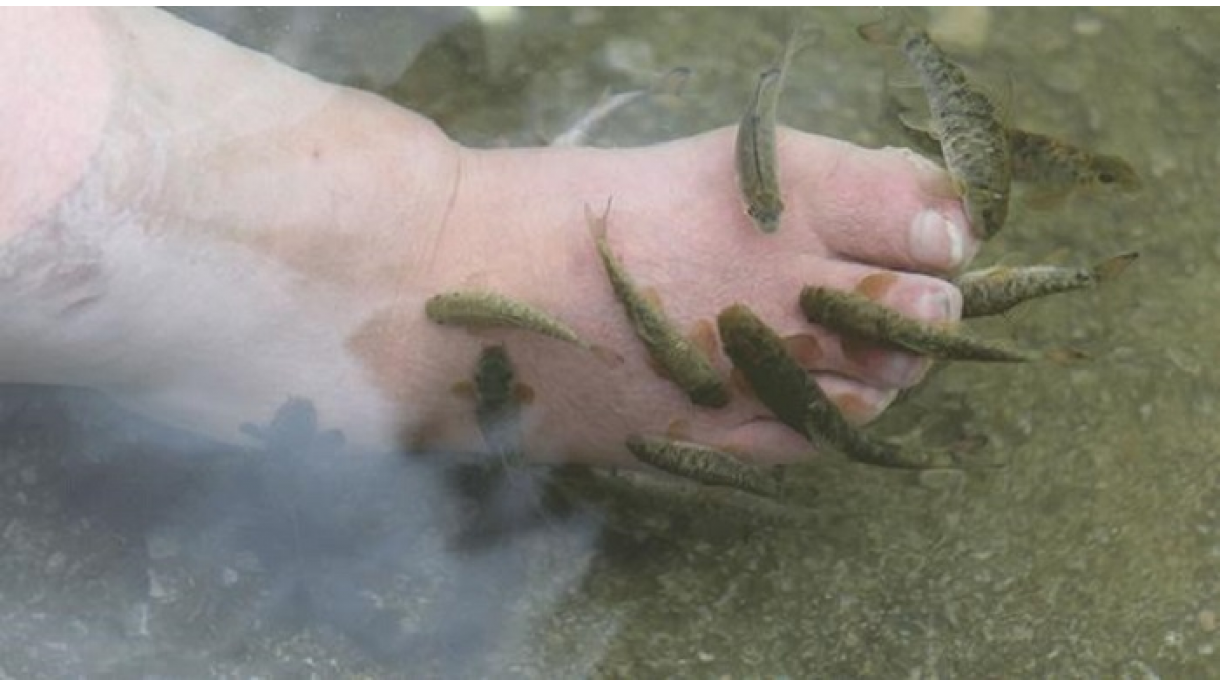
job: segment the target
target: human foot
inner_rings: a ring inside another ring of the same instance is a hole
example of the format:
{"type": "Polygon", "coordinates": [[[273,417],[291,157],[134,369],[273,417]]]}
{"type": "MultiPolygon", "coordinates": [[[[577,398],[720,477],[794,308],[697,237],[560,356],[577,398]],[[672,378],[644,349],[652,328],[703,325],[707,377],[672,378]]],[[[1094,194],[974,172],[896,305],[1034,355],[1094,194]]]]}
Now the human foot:
{"type": "MultiPolygon", "coordinates": [[[[615,297],[599,261],[585,214],[591,206],[598,212],[613,198],[606,222],[610,244],[636,282],[656,292],[668,315],[687,331],[705,330],[721,309],[735,302],[746,302],[778,330],[795,338],[793,349],[851,419],[861,423],[878,415],[901,388],[917,383],[926,367],[924,360],[880,348],[842,344],[837,337],[805,323],[795,302],[802,285],[813,283],[847,290],[883,270],[894,278],[869,280],[889,287],[873,294],[889,306],[926,320],[954,320],[960,315],[960,294],[945,281],[908,272],[948,273],[964,263],[975,248],[957,204],[937,197],[942,172],[900,151],[867,151],[833,140],[785,130],[780,143],[787,210],[781,232],[765,236],[752,227],[735,189],[732,164],[733,130],[721,130],[691,139],[635,150],[555,150],[465,151],[460,187],[428,268],[404,277],[409,293],[481,287],[510,295],[559,315],[589,339],[622,355],[624,364],[610,367],[578,348],[516,332],[471,333],[435,326],[411,327],[409,313],[383,313],[375,328],[396,321],[437,360],[449,361],[430,368],[434,388],[469,373],[480,346],[491,341],[507,343],[521,379],[536,391],[526,452],[543,458],[628,459],[623,443],[627,434],[681,431],[693,440],[730,447],[763,460],[789,460],[809,450],[799,437],[767,417],[766,409],[738,389],[730,406],[716,411],[693,406],[679,387],[658,376],[615,297]]],[[[422,445],[478,447],[468,400],[431,400],[412,437],[422,445]]],[[[405,364],[407,353],[387,354],[370,345],[364,354],[382,378],[406,378],[392,370],[405,364]]],[[[727,359],[714,349],[715,364],[728,377],[727,359]]]]}
{"type": "MultiPolygon", "coordinates": [[[[788,208],[779,234],[762,236],[748,223],[733,178],[731,129],[647,149],[463,151],[423,120],[372,97],[320,83],[154,12],[107,14],[118,91],[88,171],[57,209],[2,246],[5,275],[0,371],[6,379],[93,385],[149,415],[225,439],[241,440],[240,425],[266,421],[290,395],[310,398],[325,426],[342,429],[357,448],[419,447],[481,450],[471,403],[448,392],[451,385],[470,376],[481,346],[502,340],[536,399],[527,415],[526,450],[540,459],[628,460],[625,436],[682,427],[690,439],[742,449],[762,460],[791,459],[808,448],[741,392],[722,410],[695,409],[680,390],[653,373],[599,265],[584,211],[614,199],[608,226],[610,245],[638,283],[657,291],[669,315],[688,331],[733,302],[745,302],[785,335],[802,334],[794,348],[851,417],[866,421],[920,374],[921,362],[899,353],[849,346],[803,322],[795,303],[802,284],[849,288],[878,271],[946,273],[974,251],[959,205],[938,195],[942,174],[898,151],[868,152],[841,142],[787,131],[780,136],[781,177],[788,208]],[[622,355],[624,363],[612,367],[581,349],[521,332],[472,333],[427,322],[422,303],[437,292],[483,287],[546,308],[572,324],[583,336],[622,355]],[[928,241],[911,239],[916,225],[927,228],[928,241]],[[940,230],[954,225],[955,242],[940,230]]],[[[934,278],[901,272],[880,298],[887,304],[924,319],[956,319],[960,306],[956,289],[934,278]]]]}

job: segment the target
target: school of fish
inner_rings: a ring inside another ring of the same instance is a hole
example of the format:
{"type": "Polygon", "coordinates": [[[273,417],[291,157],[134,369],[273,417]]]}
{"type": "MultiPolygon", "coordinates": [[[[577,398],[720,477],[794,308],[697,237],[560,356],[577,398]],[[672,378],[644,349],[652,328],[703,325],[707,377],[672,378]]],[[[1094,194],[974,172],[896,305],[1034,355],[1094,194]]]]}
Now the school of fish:
{"type": "MultiPolygon", "coordinates": [[[[585,208],[591,247],[639,345],[639,351],[609,350],[591,342],[544,309],[492,291],[455,291],[434,296],[425,304],[425,315],[435,324],[464,327],[482,338],[504,329],[530,332],[574,345],[615,363],[628,354],[644,355],[656,373],[684,392],[694,412],[714,411],[747,396],[816,448],[863,464],[902,469],[966,468],[966,464],[951,449],[913,447],[875,438],[849,420],[792,353],[786,340],[743,303],[722,303],[714,326],[701,321],[691,335],[683,331],[612,250],[607,233],[610,206],[599,216],[585,208]],[[743,381],[734,386],[722,371],[722,358],[743,381]]],[[[919,151],[942,160],[973,231],[983,240],[996,236],[1008,221],[1013,183],[1029,188],[1023,198],[1030,206],[1051,207],[1072,194],[1099,190],[1127,194],[1140,191],[1141,178],[1126,160],[1011,126],[1005,104],[974,82],[930,36],[902,13],[885,11],[881,20],[858,27],[860,38],[893,52],[916,78],[919,103],[904,101],[887,78],[883,113],[919,151]]],[[[668,476],[658,482],[611,470],[601,475],[602,482],[618,489],[660,489],[660,498],[689,498],[691,493],[712,493],[703,503],[730,503],[768,519],[803,521],[798,505],[788,506],[784,467],[761,468],[739,450],[702,444],[672,432],[668,435],[638,433],[626,437],[624,447],[640,464],[668,476]]],[[[852,339],[942,360],[988,362],[1076,362],[1087,358],[1073,349],[1029,349],[1008,341],[983,338],[961,327],[917,321],[883,305],[863,281],[854,292],[810,284],[792,295],[792,305],[812,324],[852,339]]],[[[734,171],[745,214],[764,240],[781,230],[785,208],[777,147],[779,97],[797,54],[811,42],[808,27],[792,32],[778,62],[760,71],[736,131],[734,171]]],[[[1025,302],[1055,294],[1095,287],[1119,276],[1139,255],[1126,251],[1088,267],[998,266],[961,273],[952,280],[963,296],[962,318],[1000,315],[1025,302]]],[[[510,466],[524,462],[521,414],[534,393],[519,380],[505,342],[483,346],[472,380],[463,383],[488,452],[510,466]]],[[[651,94],[676,90],[670,85],[605,98],[554,145],[583,145],[593,127],[623,105],[651,94]]],[[[661,83],[685,82],[691,71],[676,68],[661,83]]],[[[569,487],[574,475],[591,471],[564,471],[569,487]]]]}

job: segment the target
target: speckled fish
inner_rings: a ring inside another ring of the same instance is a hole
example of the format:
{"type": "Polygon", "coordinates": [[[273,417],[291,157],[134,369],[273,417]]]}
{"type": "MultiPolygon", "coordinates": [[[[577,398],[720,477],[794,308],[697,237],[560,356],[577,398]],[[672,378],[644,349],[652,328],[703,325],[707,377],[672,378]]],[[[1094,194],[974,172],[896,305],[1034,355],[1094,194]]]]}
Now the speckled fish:
{"type": "Polygon", "coordinates": [[[681,388],[696,405],[718,408],[728,404],[729,396],[727,384],[713,365],[708,355],[682,334],[660,307],[648,302],[611,249],[606,238],[606,219],[609,209],[599,218],[586,208],[587,220],[603,265],[616,296],[652,359],[663,374],[681,388]]]}
{"type": "Polygon", "coordinates": [[[490,345],[482,350],[474,373],[474,387],[476,420],[489,450],[510,465],[520,464],[523,460],[521,454],[522,433],[521,407],[532,400],[533,392],[527,385],[517,383],[515,370],[504,345],[490,345]]]}
{"type": "Polygon", "coordinates": [[[793,58],[809,41],[808,29],[798,28],[789,39],[779,66],[770,68],[760,73],[754,92],[739,125],[736,138],[736,174],[738,185],[746,206],[746,212],[760,231],[769,234],[778,230],[784,206],[780,191],[776,136],[778,102],[788,68],[793,58]]]}
{"type": "MultiPolygon", "coordinates": [[[[1026,193],[1023,200],[1034,207],[1053,207],[1075,191],[1100,191],[1117,194],[1134,194],[1142,189],[1142,181],[1132,166],[1120,157],[1095,153],[1048,136],[1011,127],[1008,131],[1012,181],[1031,185],[1036,189],[1026,193]]],[[[903,122],[905,108],[893,95],[887,95],[884,112],[888,119],[896,119],[913,147],[926,154],[938,157],[942,154],[939,142],[927,132],[903,122]]]]}
{"type": "Polygon", "coordinates": [[[493,292],[483,291],[459,291],[432,296],[425,304],[425,314],[433,323],[481,328],[508,328],[526,330],[573,344],[592,352],[608,364],[616,364],[622,360],[613,352],[585,341],[569,326],[553,316],[535,307],[493,292]]]}
{"type": "Polygon", "coordinates": [[[800,307],[809,321],[840,333],[877,343],[894,346],[938,359],[966,361],[1009,362],[1026,362],[1048,359],[1065,360],[1080,356],[1072,351],[1032,351],[1018,348],[1006,343],[981,339],[962,331],[909,318],[876,302],[862,294],[819,287],[805,287],[800,294],[800,307]]]}
{"type": "Polygon", "coordinates": [[[1015,267],[1000,266],[964,273],[952,281],[961,291],[963,298],[962,316],[968,318],[1001,314],[1026,301],[1050,295],[1093,287],[1118,276],[1138,257],[1137,251],[1114,256],[1088,268],[1070,268],[1042,265],[1015,267]]]}
{"type": "Polygon", "coordinates": [[[870,438],[861,430],[851,425],[811,377],[789,353],[782,339],[745,306],[737,304],[723,310],[718,317],[718,326],[726,354],[745,377],[759,399],[777,418],[821,448],[835,448],[854,461],[887,467],[915,469],[952,466],[951,456],[931,452],[914,455],[903,454],[895,445],[870,438]]]}
{"type": "Polygon", "coordinates": [[[659,437],[633,435],[628,438],[626,444],[629,451],[640,461],[677,476],[683,477],[710,486],[723,486],[770,497],[779,495],[781,484],[776,471],[742,463],[736,456],[709,446],[659,437]]]}
{"type": "Polygon", "coordinates": [[[983,238],[991,238],[1002,228],[1007,216],[1010,190],[1011,166],[1008,136],[996,106],[988,96],[968,82],[962,69],[950,61],[924,30],[907,24],[899,14],[887,12],[883,20],[859,27],[858,32],[866,40],[876,44],[898,47],[918,76],[929,106],[931,132],[939,142],[948,172],[961,197],[973,230],[983,238]]]}
{"type": "Polygon", "coordinates": [[[1032,205],[1053,206],[1075,190],[1095,191],[1100,190],[1124,194],[1137,193],[1142,187],[1142,181],[1132,166],[1120,157],[1109,155],[1091,153],[1081,148],[1044,135],[1012,128],[1009,132],[1013,180],[1034,184],[1038,189],[1024,198],[1032,205]]]}

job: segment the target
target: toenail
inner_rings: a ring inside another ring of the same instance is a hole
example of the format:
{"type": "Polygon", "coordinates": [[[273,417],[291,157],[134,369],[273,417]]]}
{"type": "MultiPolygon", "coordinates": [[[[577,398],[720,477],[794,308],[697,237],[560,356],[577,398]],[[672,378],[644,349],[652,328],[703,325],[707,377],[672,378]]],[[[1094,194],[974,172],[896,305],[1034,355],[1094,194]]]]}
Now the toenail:
{"type": "Polygon", "coordinates": [[[921,294],[915,304],[914,316],[923,321],[934,322],[948,321],[951,317],[951,304],[949,294],[942,289],[937,288],[928,290],[921,294]]]}
{"type": "Polygon", "coordinates": [[[924,364],[921,358],[914,355],[903,353],[893,353],[888,355],[883,367],[883,378],[886,385],[891,388],[904,388],[914,384],[922,374],[924,364]]]}
{"type": "Polygon", "coordinates": [[[910,237],[910,248],[913,259],[930,267],[941,269],[955,269],[963,262],[965,255],[965,230],[935,210],[925,209],[916,215],[912,223],[910,237]]]}

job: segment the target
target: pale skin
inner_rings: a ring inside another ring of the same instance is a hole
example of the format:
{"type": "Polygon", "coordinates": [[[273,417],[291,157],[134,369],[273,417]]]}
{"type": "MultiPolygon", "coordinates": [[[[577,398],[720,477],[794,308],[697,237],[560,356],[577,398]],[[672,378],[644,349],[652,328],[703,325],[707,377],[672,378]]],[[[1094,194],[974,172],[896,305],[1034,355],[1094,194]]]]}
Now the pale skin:
{"type": "MultiPolygon", "coordinates": [[[[923,320],[954,321],[960,316],[960,294],[941,277],[958,269],[976,251],[959,202],[944,193],[944,173],[902,150],[870,151],[839,141],[784,129],[778,141],[786,210],[780,232],[762,236],[746,217],[733,174],[734,131],[730,128],[647,148],[477,150],[460,147],[428,120],[374,96],[326,84],[153,10],[5,10],[0,28],[0,184],[0,380],[90,386],[155,419],[237,444],[242,422],[266,422],[289,395],[312,399],[326,428],[340,428],[355,449],[432,448],[465,452],[482,449],[470,400],[450,388],[469,376],[482,345],[503,341],[534,399],[526,414],[526,450],[538,459],[632,464],[625,437],[681,428],[687,439],[738,449],[762,461],[803,459],[809,446],[741,391],[724,410],[695,409],[682,391],[654,373],[605,279],[586,221],[586,206],[599,213],[613,197],[607,232],[614,250],[639,283],[655,290],[669,315],[692,332],[733,302],[745,303],[785,336],[801,336],[793,347],[835,401],[857,422],[871,420],[927,369],[922,359],[880,349],[846,350],[835,336],[803,322],[796,297],[805,283],[851,290],[866,275],[894,271],[882,302],[923,320]],[[435,293],[468,288],[491,289],[551,311],[624,361],[615,365],[576,346],[521,332],[475,333],[426,321],[422,303],[435,293]]],[[[714,361],[727,376],[729,363],[719,352],[714,361]]]]}

